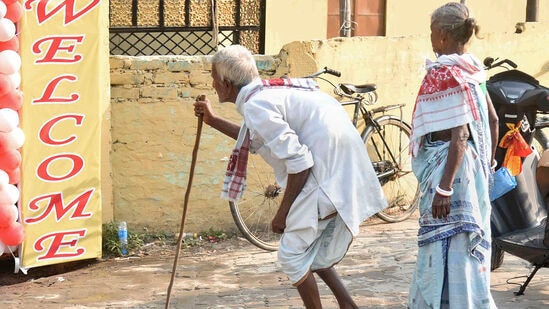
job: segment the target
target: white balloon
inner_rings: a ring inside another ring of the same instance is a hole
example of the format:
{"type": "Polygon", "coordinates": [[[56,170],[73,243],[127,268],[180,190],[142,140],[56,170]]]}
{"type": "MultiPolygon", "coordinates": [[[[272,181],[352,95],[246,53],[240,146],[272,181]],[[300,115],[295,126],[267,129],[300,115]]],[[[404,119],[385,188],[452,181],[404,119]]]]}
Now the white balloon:
{"type": "Polygon", "coordinates": [[[7,247],[0,239],[0,256],[6,252],[8,248],[7,247]]]}
{"type": "Polygon", "coordinates": [[[6,18],[1,18],[0,21],[0,41],[4,42],[9,40],[13,38],[15,36],[16,30],[15,24],[10,20],[6,18]]]}
{"type": "Polygon", "coordinates": [[[13,50],[4,50],[0,52],[0,73],[4,73],[8,75],[14,74],[15,73],[19,71],[21,66],[21,58],[19,54],[15,51],[13,50]]]}
{"type": "Polygon", "coordinates": [[[1,188],[2,184],[9,184],[9,176],[5,171],[0,169],[0,186],[1,188]]]}
{"type": "Polygon", "coordinates": [[[10,136],[15,142],[15,148],[18,149],[22,147],[24,143],[25,139],[25,137],[24,133],[22,129],[18,127],[17,127],[8,133],[10,136]]]}
{"type": "Polygon", "coordinates": [[[19,116],[17,112],[9,108],[2,108],[4,109],[0,109],[0,132],[10,132],[17,127],[18,127],[19,123],[19,116]]]}
{"type": "Polygon", "coordinates": [[[4,18],[7,12],[7,8],[4,2],[0,1],[0,18],[4,18]]]}
{"type": "Polygon", "coordinates": [[[19,216],[19,212],[17,206],[14,204],[7,206],[12,213],[12,214],[15,219],[15,221],[18,221],[19,216]]]}
{"type": "Polygon", "coordinates": [[[19,190],[15,185],[9,184],[5,186],[5,190],[6,189],[11,202],[10,204],[14,204],[19,200],[20,194],[19,190]]]}
{"type": "Polygon", "coordinates": [[[19,72],[19,71],[12,74],[8,75],[8,77],[11,81],[14,88],[19,88],[21,83],[21,76],[19,72]]]}

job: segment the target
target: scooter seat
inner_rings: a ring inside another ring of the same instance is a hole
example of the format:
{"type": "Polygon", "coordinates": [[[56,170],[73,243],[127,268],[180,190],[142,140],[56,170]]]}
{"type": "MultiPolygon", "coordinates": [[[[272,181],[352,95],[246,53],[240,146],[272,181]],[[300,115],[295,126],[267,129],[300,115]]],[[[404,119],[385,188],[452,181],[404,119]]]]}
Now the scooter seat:
{"type": "Polygon", "coordinates": [[[525,260],[537,266],[544,267],[549,267],[549,247],[545,246],[544,243],[547,217],[540,224],[532,228],[515,231],[501,236],[494,239],[496,245],[506,252],[525,260]]]}

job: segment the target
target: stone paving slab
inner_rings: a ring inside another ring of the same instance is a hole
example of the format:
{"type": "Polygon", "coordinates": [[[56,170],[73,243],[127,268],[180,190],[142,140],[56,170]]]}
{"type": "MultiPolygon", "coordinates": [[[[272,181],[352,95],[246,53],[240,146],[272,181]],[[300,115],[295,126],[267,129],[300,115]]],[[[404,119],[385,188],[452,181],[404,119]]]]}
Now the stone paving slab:
{"type": "MultiPolygon", "coordinates": [[[[217,249],[192,254],[181,252],[178,269],[171,294],[170,308],[303,308],[297,290],[290,286],[284,274],[277,271],[276,252],[266,252],[255,247],[241,238],[217,249]]],[[[170,256],[119,259],[93,264],[86,268],[63,274],[7,286],[0,287],[0,308],[164,308],[174,255],[170,256]]],[[[415,241],[417,221],[413,218],[401,223],[387,224],[375,218],[361,225],[362,233],[353,243],[346,258],[336,267],[360,308],[406,308],[409,283],[411,279],[417,250],[415,241]]],[[[549,270],[545,267],[538,272],[522,296],[514,296],[519,286],[506,282],[522,283],[530,270],[528,263],[506,254],[502,267],[492,273],[492,292],[498,308],[507,309],[530,308],[549,308],[549,270]]],[[[337,303],[326,286],[319,281],[324,308],[337,308],[337,303]]]]}

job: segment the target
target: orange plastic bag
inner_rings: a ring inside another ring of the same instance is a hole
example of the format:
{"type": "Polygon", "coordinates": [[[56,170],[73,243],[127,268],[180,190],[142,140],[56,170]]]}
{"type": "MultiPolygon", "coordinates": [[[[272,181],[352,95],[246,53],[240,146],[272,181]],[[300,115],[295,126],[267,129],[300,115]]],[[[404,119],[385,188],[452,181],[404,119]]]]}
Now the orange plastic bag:
{"type": "Polygon", "coordinates": [[[519,174],[522,170],[522,158],[527,156],[533,152],[530,146],[524,139],[524,138],[520,132],[522,121],[516,124],[506,123],[509,130],[502,138],[499,143],[499,147],[507,149],[504,160],[502,163],[502,166],[507,168],[511,174],[511,175],[515,176],[519,174]]]}

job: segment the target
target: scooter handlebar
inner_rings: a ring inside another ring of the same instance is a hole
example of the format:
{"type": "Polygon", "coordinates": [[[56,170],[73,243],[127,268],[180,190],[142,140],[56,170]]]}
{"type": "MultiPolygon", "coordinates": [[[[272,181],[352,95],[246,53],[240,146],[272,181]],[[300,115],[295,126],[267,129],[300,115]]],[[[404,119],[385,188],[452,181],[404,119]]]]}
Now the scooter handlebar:
{"type": "Polygon", "coordinates": [[[491,57],[486,57],[483,62],[484,66],[488,69],[489,69],[497,67],[502,66],[505,64],[509,65],[510,66],[515,69],[516,68],[518,67],[516,63],[515,64],[512,60],[506,59],[505,59],[495,62],[498,58],[495,59],[491,57]]]}

